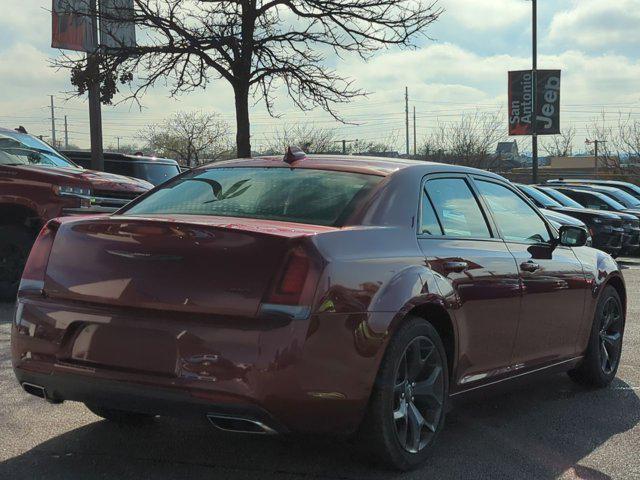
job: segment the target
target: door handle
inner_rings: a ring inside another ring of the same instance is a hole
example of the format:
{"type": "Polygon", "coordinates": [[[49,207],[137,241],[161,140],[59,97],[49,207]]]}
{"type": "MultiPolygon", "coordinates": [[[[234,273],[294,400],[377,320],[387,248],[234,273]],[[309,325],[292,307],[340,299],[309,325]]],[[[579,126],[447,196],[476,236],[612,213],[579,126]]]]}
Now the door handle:
{"type": "Polygon", "coordinates": [[[526,272],[535,272],[539,270],[540,270],[541,266],[538,264],[532,261],[527,261],[529,262],[525,262],[520,265],[521,270],[525,271],[526,272]]]}
{"type": "Polygon", "coordinates": [[[460,273],[468,269],[468,263],[466,262],[458,262],[452,261],[454,262],[445,262],[443,265],[444,270],[447,272],[451,272],[460,273]]]}

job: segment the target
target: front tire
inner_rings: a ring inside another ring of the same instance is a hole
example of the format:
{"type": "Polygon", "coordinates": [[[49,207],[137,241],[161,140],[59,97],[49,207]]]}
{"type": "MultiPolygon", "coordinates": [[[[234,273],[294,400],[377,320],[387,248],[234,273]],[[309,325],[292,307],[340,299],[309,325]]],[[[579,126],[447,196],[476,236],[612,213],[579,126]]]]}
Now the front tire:
{"type": "Polygon", "coordinates": [[[384,357],[372,394],[368,412],[361,429],[362,438],[367,448],[375,454],[377,459],[392,468],[405,471],[418,467],[425,461],[444,424],[446,401],[449,389],[447,359],[442,340],[433,326],[422,318],[410,317],[400,328],[391,340],[384,357]]]}
{"type": "Polygon", "coordinates": [[[569,375],[576,383],[593,388],[603,388],[609,385],[615,377],[619,366],[622,350],[622,343],[624,334],[625,318],[623,306],[618,293],[612,286],[606,286],[598,303],[587,350],[584,360],[576,369],[570,371],[569,375]]]}
{"type": "Polygon", "coordinates": [[[151,423],[155,419],[153,415],[139,413],[107,408],[90,404],[84,404],[94,414],[106,420],[123,425],[132,425],[137,426],[151,423]]]}

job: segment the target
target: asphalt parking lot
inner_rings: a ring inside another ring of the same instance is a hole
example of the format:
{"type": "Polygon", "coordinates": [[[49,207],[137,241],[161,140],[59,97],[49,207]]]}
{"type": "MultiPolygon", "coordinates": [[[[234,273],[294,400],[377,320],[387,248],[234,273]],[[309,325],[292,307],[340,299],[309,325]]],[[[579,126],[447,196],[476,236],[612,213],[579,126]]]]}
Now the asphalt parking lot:
{"type": "Polygon", "coordinates": [[[575,386],[566,376],[561,375],[487,399],[459,406],[448,415],[446,428],[429,464],[423,469],[404,475],[375,469],[367,465],[367,457],[350,443],[333,439],[282,438],[230,435],[217,432],[204,423],[187,424],[168,419],[159,419],[152,425],[137,428],[119,427],[99,419],[79,404],[49,405],[22,392],[11,371],[9,336],[13,304],[0,304],[0,479],[94,479],[103,478],[136,479],[156,478],[163,479],[242,479],[249,478],[272,479],[315,478],[319,479],[400,478],[458,479],[463,478],[554,479],[640,479],[640,312],[640,264],[628,264],[625,274],[630,300],[623,358],[617,380],[608,390],[588,391],[575,386]]]}

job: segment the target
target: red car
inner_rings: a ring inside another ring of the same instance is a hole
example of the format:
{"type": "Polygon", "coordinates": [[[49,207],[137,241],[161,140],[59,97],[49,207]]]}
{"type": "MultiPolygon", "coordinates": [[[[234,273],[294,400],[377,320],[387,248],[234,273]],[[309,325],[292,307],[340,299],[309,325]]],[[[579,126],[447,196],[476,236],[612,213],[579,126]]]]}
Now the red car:
{"type": "Polygon", "coordinates": [[[29,134],[23,129],[19,131],[0,128],[0,300],[15,299],[23,268],[32,245],[41,228],[51,219],[65,215],[89,215],[101,213],[113,213],[133,199],[151,189],[153,185],[145,181],[111,174],[83,169],[41,140],[29,134]]]}
{"type": "Polygon", "coordinates": [[[259,433],[313,432],[361,435],[379,459],[401,470],[416,467],[424,460],[443,425],[449,400],[535,374],[566,371],[579,383],[601,387],[610,384],[619,365],[625,321],[626,293],[622,275],[611,256],[586,246],[585,229],[565,225],[558,232],[512,184],[497,175],[468,168],[424,162],[356,157],[309,157],[290,151],[285,158],[236,159],[186,172],[113,214],[102,218],[53,220],[42,230],[29,259],[20,288],[12,337],[12,358],[16,376],[26,391],[55,404],[67,400],[84,402],[92,412],[115,422],[137,422],[159,415],[199,417],[224,430],[259,433]]]}

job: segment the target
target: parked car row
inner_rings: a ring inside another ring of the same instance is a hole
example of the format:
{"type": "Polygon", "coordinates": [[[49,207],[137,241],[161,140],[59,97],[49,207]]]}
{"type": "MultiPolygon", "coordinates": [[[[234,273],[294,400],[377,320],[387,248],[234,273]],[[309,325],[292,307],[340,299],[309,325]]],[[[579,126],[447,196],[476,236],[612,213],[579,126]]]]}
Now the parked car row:
{"type": "MultiPolygon", "coordinates": [[[[582,179],[578,180],[558,180],[549,180],[545,185],[517,185],[522,192],[540,208],[555,214],[561,213],[582,221],[590,233],[593,246],[616,257],[622,254],[635,255],[640,248],[640,188],[627,182],[582,179]]],[[[546,214],[550,220],[565,225],[560,218],[546,214]]]]}

